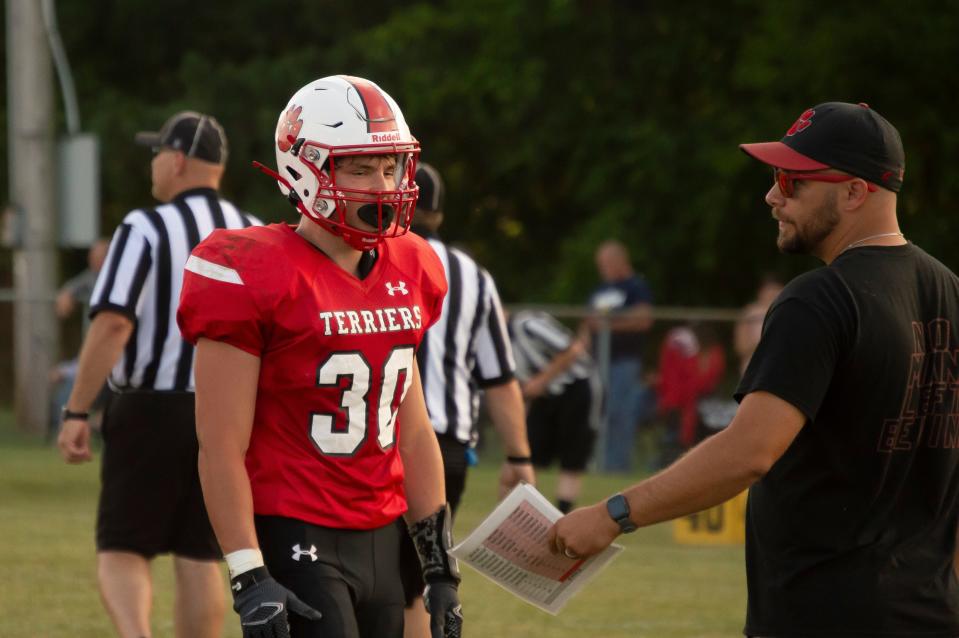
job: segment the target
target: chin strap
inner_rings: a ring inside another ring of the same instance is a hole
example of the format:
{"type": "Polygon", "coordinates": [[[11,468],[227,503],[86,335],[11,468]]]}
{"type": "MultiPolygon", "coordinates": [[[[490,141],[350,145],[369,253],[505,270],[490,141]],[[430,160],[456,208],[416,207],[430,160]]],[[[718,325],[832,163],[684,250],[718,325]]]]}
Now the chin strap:
{"type": "Polygon", "coordinates": [[[438,581],[452,581],[457,583],[461,580],[456,559],[448,554],[448,550],[452,547],[451,514],[448,503],[433,514],[409,526],[409,532],[418,553],[422,567],[423,578],[428,583],[438,581]]]}
{"type": "Polygon", "coordinates": [[[276,180],[288,189],[288,198],[291,204],[298,209],[299,212],[312,218],[312,216],[307,213],[297,192],[285,178],[277,172],[254,159],[251,164],[257,169],[276,180]]]}

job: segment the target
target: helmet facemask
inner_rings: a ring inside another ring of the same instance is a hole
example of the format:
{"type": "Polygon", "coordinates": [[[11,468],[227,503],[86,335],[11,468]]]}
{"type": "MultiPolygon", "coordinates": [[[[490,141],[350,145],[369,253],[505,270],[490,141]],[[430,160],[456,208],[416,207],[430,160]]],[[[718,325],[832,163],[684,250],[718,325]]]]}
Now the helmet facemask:
{"type": "Polygon", "coordinates": [[[362,250],[371,248],[384,239],[406,234],[415,209],[418,191],[414,181],[418,148],[400,148],[407,145],[371,145],[367,148],[333,148],[311,141],[303,141],[298,155],[302,166],[313,179],[315,192],[304,191],[301,212],[334,234],[340,236],[354,248],[362,250]],[[381,158],[391,156],[395,159],[393,190],[371,190],[345,187],[337,176],[337,168],[364,156],[381,158]],[[356,215],[375,230],[360,229],[348,222],[347,209],[350,204],[360,204],[356,215]]]}

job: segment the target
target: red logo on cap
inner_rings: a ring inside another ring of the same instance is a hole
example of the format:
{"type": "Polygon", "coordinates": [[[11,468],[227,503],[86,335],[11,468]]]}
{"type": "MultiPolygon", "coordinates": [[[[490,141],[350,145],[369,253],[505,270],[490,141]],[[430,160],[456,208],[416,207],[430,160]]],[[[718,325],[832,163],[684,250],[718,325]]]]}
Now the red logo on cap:
{"type": "Polygon", "coordinates": [[[883,172],[880,179],[884,182],[888,182],[892,177],[896,176],[900,182],[904,179],[904,168],[900,168],[896,172],[888,170],[883,172]]]}
{"type": "Polygon", "coordinates": [[[815,113],[815,109],[808,109],[803,113],[802,113],[795,123],[790,127],[786,134],[787,137],[795,135],[795,134],[804,130],[812,124],[811,120],[815,113]]]}
{"type": "Polygon", "coordinates": [[[303,120],[298,118],[302,111],[301,105],[288,109],[285,120],[280,122],[277,128],[276,135],[277,145],[280,151],[285,152],[289,151],[292,146],[292,142],[288,139],[291,137],[295,139],[298,135],[303,125],[303,120]]]}

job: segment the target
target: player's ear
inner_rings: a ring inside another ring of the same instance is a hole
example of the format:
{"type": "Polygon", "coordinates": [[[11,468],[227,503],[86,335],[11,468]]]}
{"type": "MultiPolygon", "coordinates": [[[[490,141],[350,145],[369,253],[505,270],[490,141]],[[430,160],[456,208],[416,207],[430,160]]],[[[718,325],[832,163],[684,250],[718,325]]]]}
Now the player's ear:
{"type": "Polygon", "coordinates": [[[180,152],[176,152],[174,155],[173,162],[174,174],[181,177],[187,170],[188,159],[184,153],[180,152]]]}
{"type": "Polygon", "coordinates": [[[846,210],[857,210],[864,204],[869,194],[869,190],[867,182],[860,178],[856,178],[842,184],[844,188],[840,191],[842,200],[840,203],[846,210]]]}

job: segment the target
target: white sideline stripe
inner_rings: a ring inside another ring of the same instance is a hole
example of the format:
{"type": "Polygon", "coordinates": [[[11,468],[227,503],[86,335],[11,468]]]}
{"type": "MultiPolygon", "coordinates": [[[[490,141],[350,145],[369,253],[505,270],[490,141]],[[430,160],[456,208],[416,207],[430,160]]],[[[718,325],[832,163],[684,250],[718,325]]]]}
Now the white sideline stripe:
{"type": "Polygon", "coordinates": [[[222,266],[201,258],[191,254],[185,265],[185,269],[208,278],[228,283],[245,285],[236,270],[222,266]]]}

